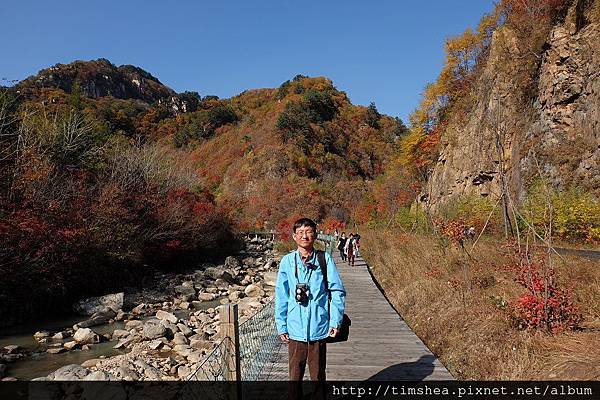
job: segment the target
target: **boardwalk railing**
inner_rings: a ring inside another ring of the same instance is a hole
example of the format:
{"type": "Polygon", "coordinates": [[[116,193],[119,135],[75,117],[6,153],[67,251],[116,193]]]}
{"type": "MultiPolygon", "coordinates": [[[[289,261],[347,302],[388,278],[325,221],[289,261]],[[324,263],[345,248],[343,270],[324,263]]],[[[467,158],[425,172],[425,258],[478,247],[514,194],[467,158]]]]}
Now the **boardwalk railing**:
{"type": "Polygon", "coordinates": [[[243,323],[239,324],[238,309],[237,303],[219,306],[220,320],[220,331],[221,339],[211,353],[203,360],[194,373],[189,376],[188,380],[221,381],[247,381],[258,380],[263,369],[268,364],[269,358],[275,352],[278,342],[277,332],[274,321],[274,301],[271,301],[255,314],[243,323]]]}
{"type": "Polygon", "coordinates": [[[317,241],[322,243],[325,247],[325,251],[329,253],[330,254],[332,254],[336,244],[336,240],[334,236],[332,235],[324,234],[320,233],[317,237],[317,241]]]}

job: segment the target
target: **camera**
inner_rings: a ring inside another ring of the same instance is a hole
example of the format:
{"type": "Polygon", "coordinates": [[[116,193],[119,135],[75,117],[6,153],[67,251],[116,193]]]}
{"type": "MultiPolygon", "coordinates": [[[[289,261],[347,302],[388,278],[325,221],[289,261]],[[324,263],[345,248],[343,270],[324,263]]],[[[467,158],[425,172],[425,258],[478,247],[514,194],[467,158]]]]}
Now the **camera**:
{"type": "Polygon", "coordinates": [[[296,288],[295,297],[297,302],[304,305],[308,303],[308,296],[309,288],[308,284],[304,283],[298,283],[296,284],[296,288]]]}

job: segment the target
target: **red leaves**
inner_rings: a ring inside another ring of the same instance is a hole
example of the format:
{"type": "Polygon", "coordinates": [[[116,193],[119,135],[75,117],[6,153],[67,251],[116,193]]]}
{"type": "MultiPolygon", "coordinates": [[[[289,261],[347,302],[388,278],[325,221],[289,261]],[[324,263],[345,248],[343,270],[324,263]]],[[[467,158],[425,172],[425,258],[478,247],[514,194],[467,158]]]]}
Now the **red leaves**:
{"type": "Polygon", "coordinates": [[[532,260],[522,254],[518,265],[510,265],[506,268],[515,272],[515,281],[525,287],[530,292],[517,298],[512,305],[513,318],[517,326],[522,329],[534,329],[557,333],[566,330],[576,329],[583,319],[569,292],[558,288],[555,281],[555,273],[553,268],[545,266],[543,258],[532,260]]]}

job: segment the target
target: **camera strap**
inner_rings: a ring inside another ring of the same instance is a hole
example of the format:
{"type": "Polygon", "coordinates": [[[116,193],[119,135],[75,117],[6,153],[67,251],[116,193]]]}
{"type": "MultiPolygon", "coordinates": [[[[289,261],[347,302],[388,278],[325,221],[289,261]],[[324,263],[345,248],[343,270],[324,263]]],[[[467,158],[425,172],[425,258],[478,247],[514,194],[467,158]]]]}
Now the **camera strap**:
{"type": "Polygon", "coordinates": [[[329,301],[331,301],[331,291],[329,290],[327,274],[327,265],[325,256],[325,252],[317,250],[317,257],[318,261],[323,277],[323,278],[328,295],[329,301]]]}

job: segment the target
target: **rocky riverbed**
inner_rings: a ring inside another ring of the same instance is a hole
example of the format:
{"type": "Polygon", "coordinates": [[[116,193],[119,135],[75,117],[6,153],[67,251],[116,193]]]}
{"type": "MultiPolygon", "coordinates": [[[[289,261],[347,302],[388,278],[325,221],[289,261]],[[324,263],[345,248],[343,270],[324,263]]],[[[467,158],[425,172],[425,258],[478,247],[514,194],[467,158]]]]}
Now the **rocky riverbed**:
{"type": "Polygon", "coordinates": [[[152,287],[130,293],[117,293],[80,302],[75,307],[91,316],[63,329],[38,331],[32,335],[38,346],[33,350],[16,344],[3,346],[0,350],[0,379],[7,380],[25,379],[48,380],[179,380],[189,377],[219,340],[219,315],[216,307],[220,304],[237,303],[241,322],[245,321],[273,299],[277,268],[279,260],[273,250],[272,242],[255,238],[246,242],[243,250],[237,255],[228,257],[222,265],[203,264],[193,272],[185,274],[158,274],[152,287]],[[19,370],[18,366],[34,363],[43,356],[59,355],[63,353],[80,356],[81,363],[64,365],[47,375],[24,378],[10,372],[19,370]],[[98,355],[93,351],[105,347],[107,355],[98,355]]]}

